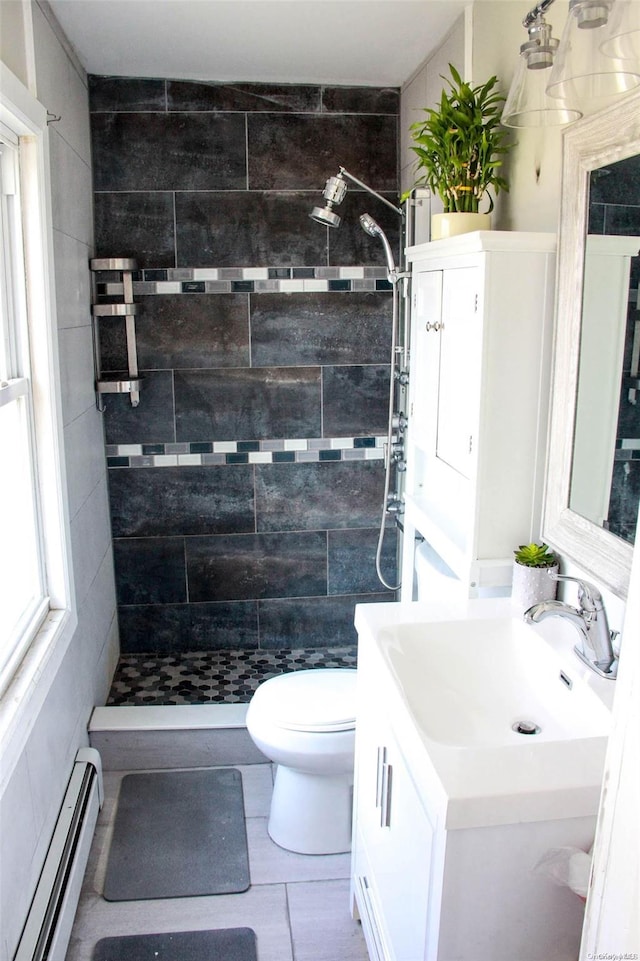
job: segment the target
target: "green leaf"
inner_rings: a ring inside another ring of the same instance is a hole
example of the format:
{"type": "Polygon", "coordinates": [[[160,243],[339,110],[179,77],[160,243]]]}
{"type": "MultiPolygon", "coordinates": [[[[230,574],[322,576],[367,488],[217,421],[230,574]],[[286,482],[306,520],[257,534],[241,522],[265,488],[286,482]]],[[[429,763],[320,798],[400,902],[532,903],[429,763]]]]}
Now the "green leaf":
{"type": "Polygon", "coordinates": [[[442,88],[438,108],[424,108],[425,118],[410,125],[413,142],[412,149],[416,155],[416,185],[427,186],[439,196],[447,210],[477,211],[479,203],[486,196],[490,211],[495,205],[490,191],[497,195],[500,190],[508,190],[507,181],[497,172],[513,144],[508,138],[509,134],[500,124],[502,109],[506,98],[498,91],[498,77],[494,76],[482,84],[474,86],[464,81],[456,68],[449,63],[450,78],[442,77],[447,86],[442,88]],[[460,186],[471,186],[472,190],[459,191],[460,186]]]}
{"type": "Polygon", "coordinates": [[[545,543],[538,544],[533,543],[526,545],[520,545],[519,549],[514,551],[514,555],[516,562],[524,566],[540,568],[545,568],[554,566],[557,562],[557,557],[545,543]]]}

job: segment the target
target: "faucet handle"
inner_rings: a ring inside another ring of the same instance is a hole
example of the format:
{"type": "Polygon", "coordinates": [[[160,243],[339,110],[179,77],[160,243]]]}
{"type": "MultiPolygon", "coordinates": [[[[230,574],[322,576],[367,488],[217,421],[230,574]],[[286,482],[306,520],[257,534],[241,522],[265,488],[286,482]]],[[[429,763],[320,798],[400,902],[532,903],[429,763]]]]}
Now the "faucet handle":
{"type": "Polygon", "coordinates": [[[562,581],[570,581],[578,584],[578,602],[584,611],[592,613],[603,610],[602,596],[598,588],[594,585],[579,578],[554,573],[549,575],[555,580],[562,581]]]}

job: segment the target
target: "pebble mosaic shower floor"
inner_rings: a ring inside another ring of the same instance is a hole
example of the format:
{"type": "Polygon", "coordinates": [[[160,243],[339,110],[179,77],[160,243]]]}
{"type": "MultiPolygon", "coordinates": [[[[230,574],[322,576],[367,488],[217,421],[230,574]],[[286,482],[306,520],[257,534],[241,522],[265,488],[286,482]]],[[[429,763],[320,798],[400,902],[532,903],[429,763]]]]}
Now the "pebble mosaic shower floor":
{"type": "Polygon", "coordinates": [[[121,655],[107,703],[112,706],[194,704],[199,703],[247,703],[259,684],[272,676],[290,671],[321,668],[356,668],[356,645],[348,647],[320,649],[188,652],[177,655],[131,654],[121,655]]]}

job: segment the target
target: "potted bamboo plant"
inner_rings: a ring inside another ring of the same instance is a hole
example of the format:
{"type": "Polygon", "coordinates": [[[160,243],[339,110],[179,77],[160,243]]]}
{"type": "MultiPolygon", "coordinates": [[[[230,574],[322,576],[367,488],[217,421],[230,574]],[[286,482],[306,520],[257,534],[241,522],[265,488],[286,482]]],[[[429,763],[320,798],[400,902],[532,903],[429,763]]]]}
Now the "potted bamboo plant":
{"type": "Polygon", "coordinates": [[[456,69],[449,63],[452,80],[443,77],[449,85],[449,90],[443,89],[439,105],[436,109],[425,108],[426,119],[412,124],[410,129],[415,146],[410,147],[418,157],[416,187],[427,187],[441,198],[445,213],[432,215],[431,238],[436,239],[473,230],[490,228],[490,214],[494,206],[493,193],[508,189],[507,181],[500,174],[500,167],[511,146],[507,141],[509,133],[499,125],[505,98],[496,89],[499,80],[494,76],[481,86],[473,86],[464,82],[456,69]],[[489,208],[481,214],[479,207],[484,200],[489,208]]]}
{"type": "Polygon", "coordinates": [[[533,605],[556,597],[557,581],[553,578],[559,571],[558,559],[554,552],[544,543],[533,543],[526,545],[521,545],[514,552],[513,579],[512,584],[512,605],[518,613],[522,613],[533,605]]]}

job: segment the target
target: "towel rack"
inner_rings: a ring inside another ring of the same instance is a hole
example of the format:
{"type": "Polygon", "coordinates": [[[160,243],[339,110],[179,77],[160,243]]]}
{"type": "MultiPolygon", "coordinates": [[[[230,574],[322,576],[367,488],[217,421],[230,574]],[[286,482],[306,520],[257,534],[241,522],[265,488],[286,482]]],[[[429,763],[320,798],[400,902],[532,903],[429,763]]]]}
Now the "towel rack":
{"type": "MultiPolygon", "coordinates": [[[[132,407],[138,407],[143,379],[139,376],[138,366],[135,321],[137,306],[133,301],[133,283],[132,274],[137,268],[137,261],[129,258],[95,258],[90,261],[90,269],[94,272],[118,272],[122,275],[123,297],[122,302],[108,303],[92,303],[93,329],[93,343],[96,397],[96,406],[99,411],[104,411],[101,395],[107,393],[129,393],[132,407]],[[128,376],[103,376],[101,365],[99,327],[99,318],[114,318],[124,316],[127,350],[128,376]]],[[[94,301],[96,300],[94,283],[94,301]]]]}

